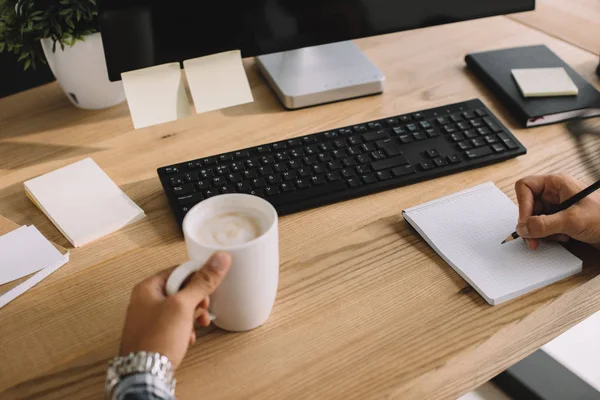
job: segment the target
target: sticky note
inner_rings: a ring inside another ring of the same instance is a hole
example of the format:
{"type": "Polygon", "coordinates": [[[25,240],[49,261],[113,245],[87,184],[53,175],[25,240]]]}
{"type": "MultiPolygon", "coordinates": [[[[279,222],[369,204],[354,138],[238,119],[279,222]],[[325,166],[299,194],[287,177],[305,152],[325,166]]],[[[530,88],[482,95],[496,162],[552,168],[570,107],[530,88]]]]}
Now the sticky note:
{"type": "Polygon", "coordinates": [[[240,50],[235,50],[192,59],[185,60],[183,64],[189,87],[197,113],[205,112],[251,102],[253,98],[248,80],[242,62],[240,50]]]}
{"type": "Polygon", "coordinates": [[[127,101],[134,125],[136,129],[172,121],[189,116],[191,112],[189,101],[182,78],[182,72],[179,63],[170,63],[157,66],[126,72],[121,75],[127,101]]]}
{"type": "Polygon", "coordinates": [[[519,69],[512,69],[511,72],[519,87],[524,97],[569,96],[573,96],[578,94],[578,89],[563,67],[558,68],[541,68],[519,69]]]}

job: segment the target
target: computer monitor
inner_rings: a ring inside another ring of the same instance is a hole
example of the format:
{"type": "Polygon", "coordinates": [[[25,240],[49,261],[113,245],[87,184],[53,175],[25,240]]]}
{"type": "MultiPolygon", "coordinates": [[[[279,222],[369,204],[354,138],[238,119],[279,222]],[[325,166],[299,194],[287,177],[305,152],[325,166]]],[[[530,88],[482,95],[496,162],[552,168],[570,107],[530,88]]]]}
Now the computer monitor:
{"type": "Polygon", "coordinates": [[[287,108],[295,108],[365,94],[376,93],[382,89],[383,74],[348,40],[417,28],[534,9],[536,0],[241,0],[237,2],[225,1],[161,0],[98,0],[100,27],[103,40],[109,76],[112,81],[120,80],[123,72],[176,61],[182,62],[187,59],[239,48],[243,57],[258,56],[257,63],[287,108]]]}

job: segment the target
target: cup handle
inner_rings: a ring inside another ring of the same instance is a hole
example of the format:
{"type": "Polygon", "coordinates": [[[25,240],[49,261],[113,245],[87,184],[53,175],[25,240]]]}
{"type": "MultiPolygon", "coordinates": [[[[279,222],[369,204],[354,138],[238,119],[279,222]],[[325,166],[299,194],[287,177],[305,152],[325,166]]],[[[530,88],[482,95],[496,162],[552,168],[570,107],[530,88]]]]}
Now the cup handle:
{"type": "MultiPolygon", "coordinates": [[[[168,296],[173,295],[177,293],[180,289],[182,285],[189,276],[203,267],[204,263],[196,260],[192,260],[180,265],[176,268],[173,271],[170,275],[167,280],[166,287],[166,292],[168,296]]],[[[208,313],[211,321],[213,321],[216,317],[209,309],[208,313]]]]}

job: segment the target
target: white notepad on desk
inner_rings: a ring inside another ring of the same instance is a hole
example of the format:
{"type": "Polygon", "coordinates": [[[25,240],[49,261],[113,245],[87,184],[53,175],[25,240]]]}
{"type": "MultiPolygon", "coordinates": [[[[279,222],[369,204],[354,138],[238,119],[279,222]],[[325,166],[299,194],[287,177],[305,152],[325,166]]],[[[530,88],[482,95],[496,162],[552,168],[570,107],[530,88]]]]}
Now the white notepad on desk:
{"type": "Polygon", "coordinates": [[[508,234],[514,231],[518,215],[517,206],[501,191],[491,181],[460,192],[404,210],[403,215],[406,220],[449,265],[462,277],[491,305],[496,305],[558,281],[581,271],[583,262],[557,243],[544,241],[536,251],[531,251],[521,239],[501,244],[508,234]]]}

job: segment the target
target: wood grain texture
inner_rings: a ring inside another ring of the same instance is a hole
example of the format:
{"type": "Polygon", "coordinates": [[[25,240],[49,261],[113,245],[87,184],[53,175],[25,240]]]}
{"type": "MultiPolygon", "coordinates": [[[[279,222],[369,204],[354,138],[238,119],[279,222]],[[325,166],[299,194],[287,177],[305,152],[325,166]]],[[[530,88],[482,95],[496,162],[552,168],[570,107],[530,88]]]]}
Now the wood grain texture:
{"type": "Polygon", "coordinates": [[[510,17],[515,20],[584,49],[597,55],[600,54],[600,0],[536,0],[536,11],[515,14],[510,17]]]}
{"type": "Polygon", "coordinates": [[[599,88],[592,69],[596,56],[504,17],[498,17],[364,39],[356,42],[387,76],[384,94],[290,112],[283,109],[249,60],[245,60],[255,103],[199,115],[159,126],[134,131],[125,105],[98,112],[75,111],[55,84],[0,100],[0,213],[20,224],[33,223],[52,241],[71,247],[40,211],[24,197],[23,181],[90,155],[148,215],[144,220],[84,247],[71,250],[71,262],[29,292],[0,311],[0,333],[3,361],[0,365],[0,398],[99,398],[108,359],[115,355],[131,287],[147,276],[185,260],[184,244],[155,174],[155,168],[173,163],[299,135],[480,97],[528,147],[528,154],[511,161],[280,218],[281,279],[276,304],[267,324],[251,332],[235,334],[213,329],[203,330],[177,374],[179,399],[212,399],[283,398],[287,399],[454,398],[484,382],[600,308],[599,254],[581,245],[572,250],[585,261],[583,273],[513,301],[492,308],[409,228],[400,215],[402,209],[491,180],[514,200],[513,182],[529,174],[567,172],[587,183],[600,178],[598,142],[588,144],[585,156],[560,124],[522,131],[495,98],[466,70],[463,58],[468,52],[544,43],[599,88]]]}

